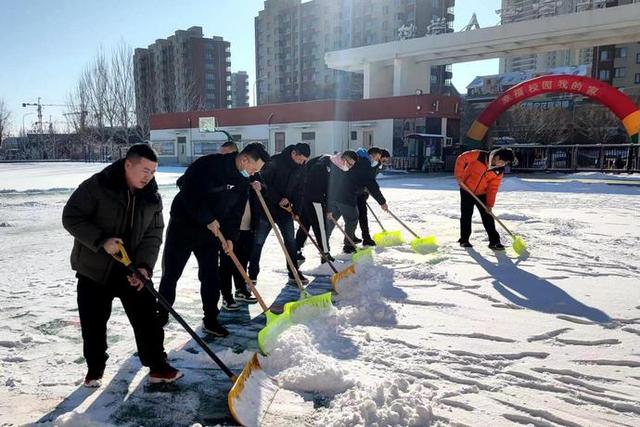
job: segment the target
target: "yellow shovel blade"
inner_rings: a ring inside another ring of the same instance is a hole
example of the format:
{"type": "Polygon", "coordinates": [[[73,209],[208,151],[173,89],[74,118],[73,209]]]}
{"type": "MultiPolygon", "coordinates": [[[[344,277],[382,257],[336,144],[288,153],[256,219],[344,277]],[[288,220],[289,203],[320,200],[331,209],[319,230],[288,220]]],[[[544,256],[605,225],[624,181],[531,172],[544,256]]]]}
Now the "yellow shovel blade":
{"type": "Polygon", "coordinates": [[[374,234],[373,239],[377,246],[384,247],[397,246],[403,244],[404,242],[400,231],[385,231],[374,234]]]}
{"type": "Polygon", "coordinates": [[[512,245],[512,246],[515,252],[519,255],[520,255],[527,251],[526,245],[522,237],[518,235],[517,234],[513,240],[512,245]]]}
{"type": "Polygon", "coordinates": [[[349,275],[355,274],[355,265],[352,264],[347,268],[332,275],[331,277],[331,281],[332,287],[336,293],[339,293],[337,286],[338,282],[346,277],[351,276],[349,275]]]}
{"type": "Polygon", "coordinates": [[[245,366],[242,372],[237,378],[228,395],[228,405],[233,418],[240,424],[247,427],[259,426],[275,397],[279,389],[275,381],[264,373],[261,367],[256,353],[245,366]]]}
{"type": "Polygon", "coordinates": [[[411,245],[414,251],[421,254],[427,254],[435,252],[438,248],[438,244],[435,236],[426,236],[428,237],[418,238],[414,239],[411,243],[411,245]]]}
{"type": "Polygon", "coordinates": [[[364,248],[356,251],[352,256],[352,262],[355,264],[373,264],[374,260],[373,259],[373,248],[364,248]]]}
{"type": "Polygon", "coordinates": [[[258,334],[258,346],[261,352],[266,355],[270,353],[280,334],[295,323],[302,323],[308,319],[313,317],[320,316],[332,310],[332,292],[327,292],[322,294],[311,296],[303,296],[300,300],[286,303],[281,314],[275,315],[269,311],[265,312],[267,319],[267,324],[258,334]]]}

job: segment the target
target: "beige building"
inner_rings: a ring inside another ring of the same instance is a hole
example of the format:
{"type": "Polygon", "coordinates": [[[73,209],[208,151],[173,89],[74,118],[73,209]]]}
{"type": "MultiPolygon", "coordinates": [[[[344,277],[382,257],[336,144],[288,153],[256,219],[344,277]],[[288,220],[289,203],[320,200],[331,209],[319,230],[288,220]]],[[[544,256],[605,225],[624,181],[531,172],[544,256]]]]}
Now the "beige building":
{"type": "Polygon", "coordinates": [[[226,108],[231,107],[231,97],[230,44],[221,37],[204,38],[202,27],[192,27],[186,30],[179,30],[166,39],[159,39],[146,48],[136,48],[134,52],[134,72],[136,99],[136,111],[139,123],[146,122],[150,114],[201,109],[226,108]]]}
{"type": "MultiPolygon", "coordinates": [[[[363,84],[362,75],[327,68],[323,59],[326,52],[399,40],[401,35],[404,39],[452,31],[454,0],[313,0],[304,3],[300,0],[266,0],[264,8],[255,19],[256,59],[256,88],[258,104],[325,99],[357,99],[363,96],[363,84]]],[[[445,64],[432,68],[431,77],[432,93],[448,93],[451,87],[451,68],[445,64]]]]}

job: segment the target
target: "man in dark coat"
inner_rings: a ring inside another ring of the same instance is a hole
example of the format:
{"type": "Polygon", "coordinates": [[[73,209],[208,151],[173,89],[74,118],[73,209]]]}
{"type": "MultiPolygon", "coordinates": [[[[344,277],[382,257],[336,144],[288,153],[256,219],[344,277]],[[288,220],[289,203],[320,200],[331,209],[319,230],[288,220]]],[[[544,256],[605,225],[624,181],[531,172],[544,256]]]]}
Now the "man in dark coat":
{"type": "MultiPolygon", "coordinates": [[[[354,166],[347,172],[337,171],[330,177],[328,211],[337,221],[342,216],[344,216],[345,226],[345,230],[348,236],[353,240],[355,237],[355,231],[358,221],[358,215],[357,198],[366,188],[371,195],[380,205],[383,210],[389,209],[385,199],[381,192],[372,170],[374,166],[374,161],[368,158],[359,157],[354,166]]],[[[356,249],[345,236],[343,252],[347,253],[354,253],[356,249]]],[[[328,233],[330,237],[334,227],[332,220],[328,227],[328,233]]],[[[377,157],[381,155],[378,148],[377,157]]]]}
{"type": "MultiPolygon", "coordinates": [[[[326,216],[327,210],[327,202],[330,176],[333,169],[345,172],[354,166],[357,160],[356,151],[347,150],[333,155],[323,155],[310,159],[301,171],[299,190],[300,194],[298,212],[302,223],[308,230],[312,228],[316,241],[328,259],[332,260],[328,240],[326,216]]],[[[296,236],[296,242],[298,254],[298,259],[303,259],[301,252],[308,236],[302,229],[298,229],[296,236]]]]}
{"type": "MultiPolygon", "coordinates": [[[[362,242],[363,246],[374,246],[376,245],[375,241],[371,238],[368,221],[368,216],[367,201],[369,197],[369,191],[365,189],[357,196],[357,204],[359,216],[358,222],[362,233],[362,239],[355,238],[354,242],[358,243],[362,242]]],[[[359,149],[358,152],[362,150],[365,154],[362,158],[368,158],[371,163],[371,173],[374,178],[381,172],[383,165],[389,162],[390,158],[390,153],[385,149],[380,149],[373,147],[367,151],[363,148],[359,149]]]]}
{"type": "Polygon", "coordinates": [[[116,297],[120,299],[134,331],[139,357],[143,365],[150,368],[149,380],[153,383],[172,382],[181,377],[182,373],[168,364],[163,346],[163,330],[155,314],[156,302],[151,293],[142,290],[142,282],[110,256],[119,252],[118,244],[122,244],[140,273],[147,278],[151,277],[161,243],[164,226],[161,200],[154,177],[157,167],[157,154],[146,144],[136,144],[129,149],[125,159],[119,160],[85,181],[74,191],[64,208],[62,218],[63,226],[74,238],[71,265],[78,279],[77,291],[78,308],[83,340],[83,354],[88,366],[88,371],[83,384],[88,387],[100,387],[107,358],[106,326],[111,313],[112,300],[116,297]]]}
{"type": "MultiPolygon", "coordinates": [[[[172,202],[170,223],[168,227],[163,256],[163,276],[158,290],[172,305],[175,300],[177,283],[190,256],[194,254],[198,262],[200,287],[204,315],[203,322],[203,331],[216,336],[224,337],[230,333],[217,321],[220,290],[218,266],[220,248],[228,253],[233,247],[233,242],[237,237],[250,186],[249,177],[261,169],[269,157],[261,143],[248,144],[240,153],[206,155],[197,159],[177,182],[180,190],[172,202]],[[228,247],[222,247],[216,235],[220,230],[228,243],[228,247]]],[[[158,315],[163,325],[168,321],[168,314],[164,309],[158,308],[158,315]]]]}
{"type": "MultiPolygon", "coordinates": [[[[296,253],[296,247],[292,215],[283,208],[290,206],[295,196],[295,189],[298,177],[297,173],[310,156],[310,146],[305,143],[298,143],[287,147],[280,153],[273,156],[260,175],[265,187],[267,205],[274,220],[283,236],[287,252],[295,263],[296,253]]],[[[271,225],[263,212],[256,231],[254,245],[249,264],[249,275],[252,280],[256,280],[260,270],[260,260],[263,246],[271,229],[271,225]]],[[[289,278],[293,284],[293,274],[287,263],[289,278]]],[[[298,271],[300,277],[305,284],[309,281],[298,271]]]]}

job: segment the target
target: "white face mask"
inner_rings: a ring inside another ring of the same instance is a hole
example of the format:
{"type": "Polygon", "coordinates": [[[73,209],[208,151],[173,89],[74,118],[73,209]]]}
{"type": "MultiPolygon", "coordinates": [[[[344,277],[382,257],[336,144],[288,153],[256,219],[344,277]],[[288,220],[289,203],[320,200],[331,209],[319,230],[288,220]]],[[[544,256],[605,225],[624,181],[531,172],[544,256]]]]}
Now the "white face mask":
{"type": "Polygon", "coordinates": [[[249,172],[245,169],[244,168],[241,172],[240,170],[241,175],[246,178],[249,178],[250,176],[249,172]]]}
{"type": "Polygon", "coordinates": [[[375,167],[378,166],[379,162],[377,161],[371,161],[371,167],[375,167]]]}

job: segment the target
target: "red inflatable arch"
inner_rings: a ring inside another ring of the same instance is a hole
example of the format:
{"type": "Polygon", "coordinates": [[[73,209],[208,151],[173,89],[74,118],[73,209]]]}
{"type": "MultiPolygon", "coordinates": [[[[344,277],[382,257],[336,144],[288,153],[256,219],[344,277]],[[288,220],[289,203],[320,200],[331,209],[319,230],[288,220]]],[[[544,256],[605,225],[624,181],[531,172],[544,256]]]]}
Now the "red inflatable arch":
{"type": "Polygon", "coordinates": [[[568,75],[547,75],[525,81],[509,89],[488,105],[472,125],[467,133],[467,137],[474,141],[481,142],[489,128],[499,116],[512,106],[529,98],[546,93],[555,92],[562,92],[580,94],[599,101],[610,109],[622,122],[632,141],[637,143],[640,130],[640,110],[632,100],[618,90],[607,84],[591,78],[568,75]]]}

